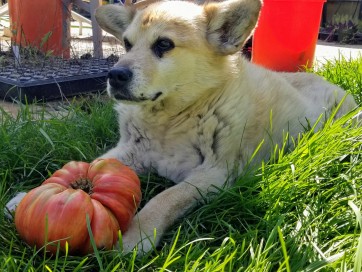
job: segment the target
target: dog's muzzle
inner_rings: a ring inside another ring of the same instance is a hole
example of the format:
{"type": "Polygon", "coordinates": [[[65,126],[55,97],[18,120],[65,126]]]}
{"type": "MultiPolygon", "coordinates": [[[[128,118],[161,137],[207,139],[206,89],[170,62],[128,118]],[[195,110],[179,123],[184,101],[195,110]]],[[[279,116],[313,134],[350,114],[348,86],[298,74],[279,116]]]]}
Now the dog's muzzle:
{"type": "Polygon", "coordinates": [[[108,80],[110,87],[110,94],[115,97],[114,98],[122,100],[133,100],[131,95],[129,91],[129,85],[132,80],[133,76],[133,72],[128,68],[124,67],[118,67],[116,68],[112,68],[108,73],[108,80]]]}

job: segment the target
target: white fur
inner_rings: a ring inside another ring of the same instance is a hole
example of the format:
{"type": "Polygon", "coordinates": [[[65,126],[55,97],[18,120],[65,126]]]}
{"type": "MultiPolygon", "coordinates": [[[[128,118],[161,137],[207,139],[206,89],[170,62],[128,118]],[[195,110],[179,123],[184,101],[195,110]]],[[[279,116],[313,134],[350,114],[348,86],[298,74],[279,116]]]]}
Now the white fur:
{"type": "Polygon", "coordinates": [[[26,193],[24,192],[20,192],[8,202],[5,209],[5,214],[8,218],[12,218],[11,212],[16,210],[16,208],[22,199],[25,197],[26,193]]]}

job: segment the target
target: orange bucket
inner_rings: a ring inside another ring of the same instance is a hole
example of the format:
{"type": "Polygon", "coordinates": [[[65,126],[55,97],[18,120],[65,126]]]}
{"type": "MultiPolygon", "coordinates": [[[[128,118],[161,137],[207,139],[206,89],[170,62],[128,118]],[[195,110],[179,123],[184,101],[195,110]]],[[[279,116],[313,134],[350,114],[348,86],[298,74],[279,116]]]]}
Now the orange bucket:
{"type": "Polygon", "coordinates": [[[264,0],[264,4],[262,8],[258,24],[253,37],[252,54],[252,62],[276,71],[284,71],[293,72],[302,70],[306,67],[312,67],[319,30],[322,13],[323,5],[326,0],[264,0]]]}
{"type": "Polygon", "coordinates": [[[33,47],[38,49],[45,54],[50,53],[53,55],[69,58],[70,56],[70,18],[71,6],[70,1],[54,0],[8,0],[9,11],[12,35],[12,41],[17,45],[24,47],[33,47]]]}

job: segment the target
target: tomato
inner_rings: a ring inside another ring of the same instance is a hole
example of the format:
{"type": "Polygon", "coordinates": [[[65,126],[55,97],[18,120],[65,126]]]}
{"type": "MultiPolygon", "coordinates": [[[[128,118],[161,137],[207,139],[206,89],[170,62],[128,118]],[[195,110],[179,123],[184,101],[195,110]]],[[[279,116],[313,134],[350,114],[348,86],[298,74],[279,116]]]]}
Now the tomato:
{"type": "Polygon", "coordinates": [[[38,187],[27,193],[18,206],[15,213],[15,222],[16,228],[21,237],[30,245],[39,248],[47,244],[47,250],[53,253],[57,251],[58,243],[46,243],[50,242],[59,242],[60,250],[65,251],[65,243],[68,242],[69,254],[85,254],[93,251],[87,226],[87,214],[89,219],[90,226],[97,248],[111,249],[118,239],[118,230],[125,233],[139,205],[141,199],[140,180],[133,170],[126,166],[116,159],[97,159],[91,163],[72,161],[66,164],[38,187]]]}

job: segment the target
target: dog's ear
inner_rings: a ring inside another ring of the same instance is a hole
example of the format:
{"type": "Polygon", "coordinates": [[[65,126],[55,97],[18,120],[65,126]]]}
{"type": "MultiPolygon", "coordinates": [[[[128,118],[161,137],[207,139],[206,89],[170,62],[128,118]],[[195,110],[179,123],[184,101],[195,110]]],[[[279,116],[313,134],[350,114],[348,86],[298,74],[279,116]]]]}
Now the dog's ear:
{"type": "Polygon", "coordinates": [[[207,31],[206,36],[208,41],[219,54],[225,55],[232,54],[239,51],[252,33],[256,25],[261,7],[261,0],[227,0],[229,1],[209,3],[204,6],[204,10],[207,20],[207,31]]]}
{"type": "Polygon", "coordinates": [[[122,40],[122,35],[125,30],[131,22],[133,18],[136,11],[134,8],[128,6],[124,6],[116,4],[110,4],[99,7],[96,11],[95,16],[98,23],[102,29],[118,38],[118,39],[122,40]]]}

